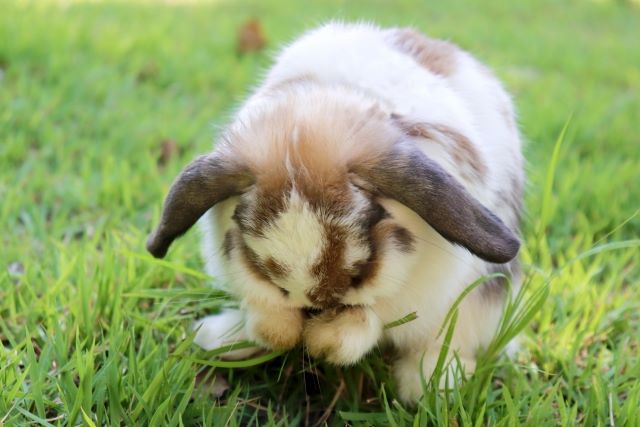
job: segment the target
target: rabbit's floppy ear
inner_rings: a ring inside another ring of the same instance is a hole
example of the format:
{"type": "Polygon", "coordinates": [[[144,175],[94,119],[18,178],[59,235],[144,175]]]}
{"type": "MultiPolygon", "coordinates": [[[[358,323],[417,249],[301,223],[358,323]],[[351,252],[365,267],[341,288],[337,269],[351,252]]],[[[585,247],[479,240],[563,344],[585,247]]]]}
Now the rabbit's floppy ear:
{"type": "Polygon", "coordinates": [[[234,195],[241,194],[244,189],[251,185],[253,180],[250,173],[243,167],[232,161],[226,160],[221,155],[215,153],[198,157],[183,170],[173,183],[165,201],[160,222],[157,228],[149,237],[147,241],[147,249],[155,258],[164,258],[173,240],[185,233],[206,211],[217,203],[234,195]]]}
{"type": "Polygon", "coordinates": [[[448,173],[436,162],[432,160],[409,142],[400,142],[393,145],[390,151],[371,165],[354,165],[354,172],[366,180],[376,191],[385,196],[397,200],[418,214],[440,234],[449,241],[463,246],[476,255],[489,262],[500,263],[508,262],[517,255],[520,244],[519,240],[501,220],[477,200],[452,176],[448,173]]]}

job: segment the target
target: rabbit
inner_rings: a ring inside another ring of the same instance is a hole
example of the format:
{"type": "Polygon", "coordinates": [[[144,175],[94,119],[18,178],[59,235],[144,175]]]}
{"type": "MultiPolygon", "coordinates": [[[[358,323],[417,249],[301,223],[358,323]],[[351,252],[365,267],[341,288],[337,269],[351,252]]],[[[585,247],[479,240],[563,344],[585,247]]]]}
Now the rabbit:
{"type": "MultiPolygon", "coordinates": [[[[516,291],[521,281],[516,255],[520,248],[519,228],[524,178],[520,139],[511,99],[495,76],[471,55],[449,42],[434,40],[411,28],[380,28],[372,24],[332,22],[306,33],[281,51],[262,82],[224,128],[213,151],[194,160],[177,177],[166,198],[158,227],[148,238],[147,247],[153,256],[163,258],[172,242],[199,221],[203,231],[203,253],[208,273],[238,301],[238,306],[196,322],[196,342],[206,350],[247,339],[261,348],[286,350],[302,344],[310,354],[337,365],[353,365],[383,342],[391,345],[397,354],[393,367],[402,401],[414,402],[422,396],[421,372],[429,379],[443,344],[438,332],[453,303],[470,283],[491,272],[510,274],[516,291]],[[414,311],[418,318],[391,329],[384,326],[414,311]]],[[[505,280],[494,279],[474,289],[462,300],[448,355],[467,372],[474,372],[476,353],[494,338],[507,294],[505,280]]],[[[242,349],[226,356],[230,358],[246,357],[256,349],[242,349]]]]}

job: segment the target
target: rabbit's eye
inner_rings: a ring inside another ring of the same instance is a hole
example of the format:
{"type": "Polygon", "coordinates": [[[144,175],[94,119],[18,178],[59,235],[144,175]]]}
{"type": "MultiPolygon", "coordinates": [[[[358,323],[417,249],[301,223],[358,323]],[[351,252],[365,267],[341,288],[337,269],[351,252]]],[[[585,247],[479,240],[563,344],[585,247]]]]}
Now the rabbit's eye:
{"type": "Polygon", "coordinates": [[[357,287],[361,285],[364,279],[362,274],[357,274],[359,275],[353,276],[351,278],[351,283],[350,283],[352,287],[357,287]]]}
{"type": "Polygon", "coordinates": [[[350,270],[350,283],[351,287],[360,287],[368,275],[369,269],[371,265],[369,261],[360,261],[355,263],[350,270]]]}
{"type": "Polygon", "coordinates": [[[274,284],[280,291],[284,297],[288,297],[290,293],[288,290],[280,286],[274,284]]]}
{"type": "Polygon", "coordinates": [[[242,223],[242,220],[246,218],[248,209],[247,204],[242,201],[240,201],[235,208],[231,218],[236,222],[240,224],[242,223]]]}
{"type": "Polygon", "coordinates": [[[365,222],[365,228],[368,229],[376,225],[383,220],[391,217],[391,215],[385,210],[383,206],[378,203],[374,203],[367,214],[365,222]]]}

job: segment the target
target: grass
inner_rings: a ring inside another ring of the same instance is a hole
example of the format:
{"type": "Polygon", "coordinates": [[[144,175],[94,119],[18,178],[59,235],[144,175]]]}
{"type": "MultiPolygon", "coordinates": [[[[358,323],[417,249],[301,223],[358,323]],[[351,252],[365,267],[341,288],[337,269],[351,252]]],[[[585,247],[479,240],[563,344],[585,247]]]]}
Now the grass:
{"type": "Polygon", "coordinates": [[[0,425],[305,425],[320,421],[333,425],[640,425],[640,249],[640,138],[637,131],[640,114],[640,9],[635,2],[579,1],[462,2],[373,1],[366,4],[334,0],[323,2],[264,1],[242,2],[72,2],[0,0],[0,329],[0,425]],[[158,218],[161,200],[174,176],[194,156],[210,149],[215,124],[222,124],[269,64],[269,51],[237,56],[234,45],[237,28],[252,15],[262,19],[270,49],[326,18],[370,19],[385,25],[415,25],[433,35],[456,41],[493,67],[515,96],[526,141],[529,180],[522,257],[528,282],[517,309],[509,311],[499,337],[483,356],[478,374],[444,393],[425,383],[429,392],[416,409],[402,407],[395,399],[395,387],[387,369],[388,355],[374,354],[356,368],[338,369],[304,358],[300,351],[265,356],[261,359],[228,365],[191,345],[188,327],[193,319],[215,311],[226,297],[206,286],[198,251],[198,233],[192,232],[174,246],[168,261],[155,261],[144,253],[145,236],[158,218]],[[522,351],[513,361],[498,356],[506,338],[522,328],[522,351]],[[214,390],[224,376],[230,387],[220,399],[214,390]],[[174,142],[178,149],[170,156],[161,153],[174,142]],[[571,116],[565,136],[557,139],[571,116]]]}

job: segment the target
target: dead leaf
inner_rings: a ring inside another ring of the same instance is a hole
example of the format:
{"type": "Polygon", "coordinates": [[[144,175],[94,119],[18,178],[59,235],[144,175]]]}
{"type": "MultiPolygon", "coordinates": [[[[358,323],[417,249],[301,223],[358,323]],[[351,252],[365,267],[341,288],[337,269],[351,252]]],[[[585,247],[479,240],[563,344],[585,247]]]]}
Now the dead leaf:
{"type": "Polygon", "coordinates": [[[259,51],[266,46],[266,39],[260,21],[254,18],[248,21],[240,27],[237,37],[237,51],[242,54],[259,51]]]}
{"type": "Polygon", "coordinates": [[[154,78],[159,72],[159,68],[156,62],[147,62],[139,69],[136,75],[136,79],[140,82],[144,82],[154,78]]]}
{"type": "Polygon", "coordinates": [[[177,142],[171,139],[166,139],[161,142],[161,152],[157,162],[159,166],[164,166],[178,153],[179,149],[177,142]]]}

